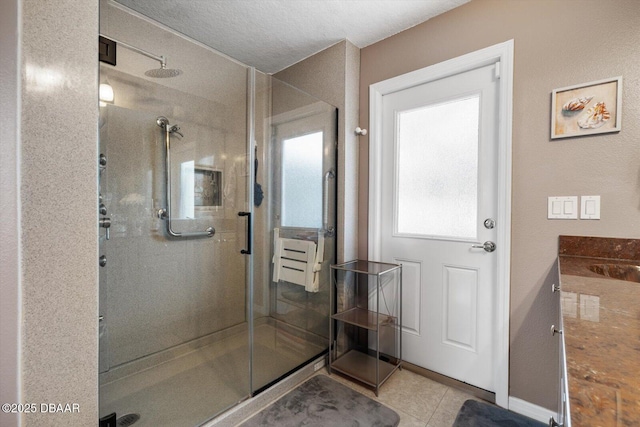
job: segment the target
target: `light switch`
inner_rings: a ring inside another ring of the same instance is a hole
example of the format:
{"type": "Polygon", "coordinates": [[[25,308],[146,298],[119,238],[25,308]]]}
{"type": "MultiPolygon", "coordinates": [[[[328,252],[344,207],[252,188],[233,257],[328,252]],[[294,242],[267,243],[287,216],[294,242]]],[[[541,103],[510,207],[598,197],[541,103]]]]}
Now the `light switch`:
{"type": "Polygon", "coordinates": [[[590,219],[595,220],[600,219],[600,196],[581,196],[581,208],[580,219],[590,219]]]}
{"type": "Polygon", "coordinates": [[[577,219],[578,207],[578,196],[565,196],[563,197],[548,197],[548,219],[577,219]]]}

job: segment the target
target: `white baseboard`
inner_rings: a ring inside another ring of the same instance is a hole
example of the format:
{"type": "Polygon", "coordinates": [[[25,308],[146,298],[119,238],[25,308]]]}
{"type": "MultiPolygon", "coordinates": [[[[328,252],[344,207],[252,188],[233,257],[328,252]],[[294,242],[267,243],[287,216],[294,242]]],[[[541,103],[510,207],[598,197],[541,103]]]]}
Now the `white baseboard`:
{"type": "Polygon", "coordinates": [[[558,414],[555,412],[550,410],[523,400],[510,396],[509,399],[509,410],[547,424],[551,417],[558,418],[558,414]]]}

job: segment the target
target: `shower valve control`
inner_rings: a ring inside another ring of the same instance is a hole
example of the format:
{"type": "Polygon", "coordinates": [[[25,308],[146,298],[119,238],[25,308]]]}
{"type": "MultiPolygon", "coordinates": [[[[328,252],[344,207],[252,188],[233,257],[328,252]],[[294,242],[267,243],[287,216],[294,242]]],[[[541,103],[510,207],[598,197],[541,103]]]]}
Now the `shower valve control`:
{"type": "Polygon", "coordinates": [[[100,203],[99,208],[99,214],[102,215],[107,215],[107,210],[106,206],[102,203],[100,203]]]}
{"type": "Polygon", "coordinates": [[[110,230],[111,222],[110,218],[104,217],[106,218],[100,218],[99,221],[99,227],[105,228],[106,232],[105,231],[105,236],[106,240],[110,240],[110,230]]]}
{"type": "Polygon", "coordinates": [[[107,259],[105,255],[103,255],[99,257],[99,263],[100,267],[105,267],[107,263],[107,259]]]}
{"type": "Polygon", "coordinates": [[[105,154],[101,153],[99,156],[99,166],[102,167],[106,167],[107,163],[107,158],[105,154]]]}

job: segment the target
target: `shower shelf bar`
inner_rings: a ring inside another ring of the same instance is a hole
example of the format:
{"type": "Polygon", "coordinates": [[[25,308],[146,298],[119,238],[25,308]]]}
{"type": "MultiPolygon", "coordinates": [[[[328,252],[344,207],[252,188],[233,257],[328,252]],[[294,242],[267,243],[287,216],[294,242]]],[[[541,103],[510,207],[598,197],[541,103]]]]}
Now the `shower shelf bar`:
{"type": "Polygon", "coordinates": [[[171,236],[179,238],[204,237],[212,237],[215,233],[214,227],[208,227],[205,231],[193,232],[176,232],[172,229],[171,218],[171,165],[170,142],[171,133],[179,133],[179,127],[170,125],[168,119],[165,117],[161,116],[157,118],[157,125],[163,129],[165,136],[165,185],[167,208],[158,210],[158,217],[165,220],[167,233],[171,236]]]}

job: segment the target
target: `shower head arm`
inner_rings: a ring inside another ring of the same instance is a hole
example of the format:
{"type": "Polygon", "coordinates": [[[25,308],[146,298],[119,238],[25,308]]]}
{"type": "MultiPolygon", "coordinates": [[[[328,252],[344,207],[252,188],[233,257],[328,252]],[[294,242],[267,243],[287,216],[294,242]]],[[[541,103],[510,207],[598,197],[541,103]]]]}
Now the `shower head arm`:
{"type": "Polygon", "coordinates": [[[101,37],[104,37],[116,43],[116,45],[121,45],[126,48],[160,62],[162,70],[166,68],[166,58],[162,55],[158,56],[134,46],[129,44],[104,35],[100,34],[101,37]]]}

